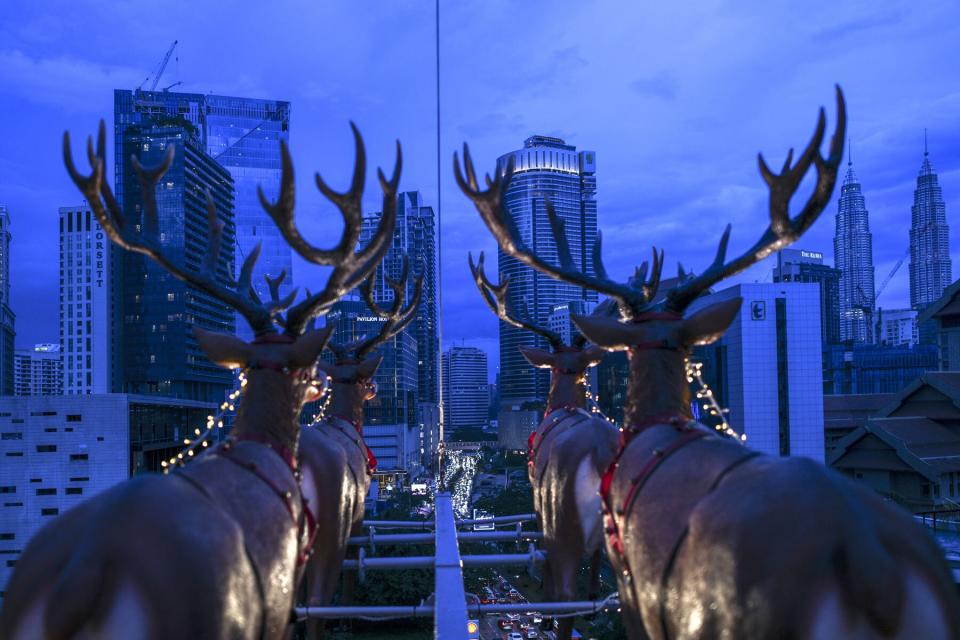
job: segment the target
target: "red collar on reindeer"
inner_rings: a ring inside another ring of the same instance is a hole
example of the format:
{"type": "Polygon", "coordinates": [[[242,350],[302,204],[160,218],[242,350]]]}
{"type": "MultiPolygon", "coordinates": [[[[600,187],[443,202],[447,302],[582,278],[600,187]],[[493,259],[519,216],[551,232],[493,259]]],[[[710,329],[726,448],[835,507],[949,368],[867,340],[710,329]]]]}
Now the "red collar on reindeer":
{"type": "MultiPolygon", "coordinates": [[[[578,368],[575,369],[565,368],[554,366],[551,371],[556,374],[578,375],[583,373],[583,370],[578,368]]],[[[561,345],[553,349],[553,353],[579,353],[584,350],[580,348],[571,346],[561,345]]]]}
{"type": "MultiPolygon", "coordinates": [[[[683,314],[671,311],[649,311],[637,315],[630,322],[637,324],[652,321],[677,322],[682,321],[683,314]]],[[[633,350],[650,350],[659,349],[677,351],[683,350],[682,344],[666,339],[659,340],[637,343],[629,346],[633,350]]]]}
{"type": "MultiPolygon", "coordinates": [[[[298,370],[276,361],[260,358],[252,357],[246,364],[245,369],[249,370],[262,369],[267,369],[279,372],[285,374],[290,374],[298,370]]],[[[252,344],[292,344],[296,341],[295,337],[286,334],[266,333],[255,337],[252,344]]]]}

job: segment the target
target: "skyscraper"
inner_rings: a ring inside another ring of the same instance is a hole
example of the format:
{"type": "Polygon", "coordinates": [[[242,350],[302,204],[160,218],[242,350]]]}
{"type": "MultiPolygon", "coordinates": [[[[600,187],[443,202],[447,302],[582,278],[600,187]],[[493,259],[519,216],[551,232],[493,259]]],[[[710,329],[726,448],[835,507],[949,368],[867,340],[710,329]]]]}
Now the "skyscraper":
{"type": "MultiPolygon", "coordinates": [[[[191,329],[197,327],[224,333],[234,333],[235,313],[219,300],[177,279],[153,261],[138,253],[126,252],[123,256],[123,278],[121,290],[123,317],[122,342],[124,391],[169,396],[187,399],[218,402],[234,383],[231,373],[212,363],[202,354],[191,329]]],[[[217,275],[224,287],[231,280],[235,249],[233,213],[233,183],[231,175],[204,151],[196,127],[182,117],[163,116],[124,127],[120,140],[121,169],[117,173],[122,179],[122,205],[127,224],[143,224],[143,196],[130,159],[133,155],[145,166],[158,164],[169,145],[175,145],[176,151],[172,165],[156,189],[161,248],[173,260],[195,270],[200,270],[209,242],[205,192],[210,192],[223,228],[217,275]]]]}
{"type": "Polygon", "coordinates": [[[739,433],[747,435],[746,447],[775,456],[806,456],[822,461],[824,456],[824,431],[821,323],[819,316],[820,294],[813,283],[750,283],[736,285],[699,298],[690,305],[687,313],[692,314],[719,302],[739,298],[744,300],[743,308],[720,339],[712,344],[695,348],[691,357],[704,363],[704,377],[722,406],[729,409],[728,419],[731,427],[739,433]]]}
{"type": "Polygon", "coordinates": [[[6,205],[0,205],[0,395],[14,395],[14,390],[15,316],[10,306],[10,246],[12,238],[10,231],[10,218],[6,205]]]}
{"type": "Polygon", "coordinates": [[[63,372],[59,344],[43,343],[35,345],[32,349],[17,349],[15,353],[14,377],[15,381],[15,396],[63,395],[63,372]]]}
{"type": "MultiPolygon", "coordinates": [[[[364,403],[364,439],[378,460],[380,471],[403,470],[420,463],[419,456],[411,453],[417,450],[421,435],[418,423],[417,398],[418,387],[417,366],[417,345],[410,326],[379,346],[373,352],[384,357],[373,379],[377,388],[376,396],[364,403]]],[[[365,302],[354,294],[348,294],[336,302],[324,319],[327,325],[334,325],[333,341],[344,344],[379,333],[382,328],[384,319],[372,313],[365,302]]]]}
{"type": "Polygon", "coordinates": [[[875,298],[874,271],[872,252],[872,235],[869,229],[869,217],[861,187],[850,160],[839,198],[834,241],[835,267],[840,270],[839,294],[840,336],[841,341],[872,342],[871,319],[873,315],[875,298]]]}
{"type": "MultiPolygon", "coordinates": [[[[911,213],[910,248],[910,285],[911,307],[920,311],[939,299],[952,281],[952,266],[949,243],[949,228],[946,221],[945,206],[940,185],[929,161],[925,135],[924,157],[918,177],[911,213]]],[[[923,342],[923,327],[921,327],[921,342],[923,342]]]]}
{"type": "MultiPolygon", "coordinates": [[[[593,151],[580,151],[557,137],[533,136],[525,140],[523,148],[498,158],[498,171],[504,171],[509,160],[513,159],[514,173],[503,203],[517,227],[524,243],[541,258],[557,264],[558,255],[546,211],[546,201],[550,202],[565,225],[573,260],[579,269],[592,274],[593,268],[589,256],[597,236],[596,159],[593,151]]],[[[500,322],[500,341],[501,404],[504,411],[515,411],[545,402],[549,389],[549,371],[533,368],[518,351],[521,346],[549,347],[544,338],[500,322]]],[[[537,272],[499,251],[498,264],[501,279],[509,277],[508,304],[515,309],[525,309],[532,320],[545,326],[555,305],[571,301],[597,302],[597,293],[558,281],[537,272]]]]}
{"type": "Polygon", "coordinates": [[[118,353],[118,341],[113,340],[121,326],[117,308],[119,298],[118,279],[113,277],[116,270],[115,257],[120,255],[119,251],[107,237],[88,205],[59,208],[60,269],[59,288],[59,355],[63,363],[63,393],[70,395],[76,394],[107,393],[120,390],[122,367],[115,366],[116,359],[123,355],[118,353]]]}
{"type": "MultiPolygon", "coordinates": [[[[275,276],[285,269],[287,276],[280,289],[282,299],[293,287],[292,253],[275,225],[260,205],[256,190],[260,185],[271,202],[278,194],[281,171],[280,140],[289,141],[290,103],[284,101],[159,91],[154,92],[115,90],[115,132],[118,140],[123,129],[130,124],[161,118],[183,118],[195,126],[201,145],[209,155],[230,172],[235,188],[234,208],[235,212],[236,242],[234,273],[238,273],[243,260],[258,243],[262,243],[262,249],[253,274],[252,283],[263,299],[269,298],[263,275],[275,276]]],[[[241,336],[249,338],[253,337],[245,322],[238,316],[237,327],[241,336]]],[[[118,188],[123,179],[122,167],[118,165],[117,174],[118,188]]]]}
{"type": "Polygon", "coordinates": [[[445,424],[452,432],[458,429],[483,427],[488,421],[489,396],[487,366],[487,356],[485,352],[475,347],[461,347],[455,346],[443,353],[443,373],[445,412],[445,424]]]}
{"type": "MultiPolygon", "coordinates": [[[[424,205],[422,196],[417,190],[398,194],[397,219],[393,242],[376,272],[377,285],[375,299],[382,304],[392,299],[392,294],[384,280],[385,275],[395,279],[399,277],[405,256],[409,261],[414,274],[423,275],[423,290],[416,318],[408,328],[417,345],[417,364],[418,368],[417,401],[434,405],[438,403],[439,382],[437,360],[439,356],[437,292],[437,253],[436,220],[432,207],[424,205]]],[[[360,236],[360,244],[364,245],[370,241],[376,232],[382,213],[376,213],[364,218],[360,236]]],[[[411,278],[407,293],[409,300],[413,290],[411,278]]]]}
{"type": "Polygon", "coordinates": [[[822,337],[823,343],[834,344],[840,342],[839,284],[842,272],[823,264],[823,255],[819,252],[796,249],[783,249],[778,257],[778,266],[774,268],[773,282],[814,282],[820,285],[820,298],[822,337]]]}

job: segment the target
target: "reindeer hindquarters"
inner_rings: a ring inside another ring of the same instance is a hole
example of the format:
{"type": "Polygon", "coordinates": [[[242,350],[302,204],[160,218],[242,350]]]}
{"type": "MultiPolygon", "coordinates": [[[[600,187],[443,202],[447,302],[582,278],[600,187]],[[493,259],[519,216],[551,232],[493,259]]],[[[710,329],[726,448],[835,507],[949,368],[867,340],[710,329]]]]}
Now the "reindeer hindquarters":
{"type": "Polygon", "coordinates": [[[318,606],[327,605],[335,593],[347,547],[347,543],[355,516],[357,487],[349,467],[348,454],[332,433],[325,433],[313,428],[302,429],[300,448],[304,491],[316,519],[317,530],[306,575],[308,595],[307,604],[318,606]]]}
{"type": "MultiPolygon", "coordinates": [[[[227,638],[253,638],[259,633],[262,614],[255,576],[244,552],[242,533],[233,521],[186,484],[155,476],[140,476],[92,498],[79,507],[77,516],[55,520],[25,550],[17,573],[38,571],[49,586],[43,613],[44,638],[70,638],[88,633],[98,637],[108,632],[115,635],[125,625],[135,625],[122,635],[149,638],[192,637],[227,638]],[[42,573],[50,568],[38,556],[48,553],[54,539],[65,549],[55,554],[64,561],[58,571],[42,573]]],[[[10,583],[14,601],[34,601],[42,592],[16,594],[20,581],[10,583]]]]}

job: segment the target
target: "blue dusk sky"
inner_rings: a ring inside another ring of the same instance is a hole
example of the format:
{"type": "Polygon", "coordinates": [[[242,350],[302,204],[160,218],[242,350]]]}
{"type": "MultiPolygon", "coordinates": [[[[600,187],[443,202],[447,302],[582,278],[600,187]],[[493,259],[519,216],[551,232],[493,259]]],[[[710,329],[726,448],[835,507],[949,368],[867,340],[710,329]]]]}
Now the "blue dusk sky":
{"type": "MultiPolygon", "coordinates": [[[[678,261],[698,272],[709,263],[725,224],[732,221],[731,256],[751,245],[767,225],[767,191],[755,168],[759,150],[778,168],[788,148],[805,146],[814,128],[818,106],[826,106],[829,132],[835,124],[834,83],[846,91],[854,163],[869,208],[878,285],[907,248],[913,188],[923,155],[923,129],[928,128],[930,157],[943,188],[956,263],[960,178],[960,3],[950,0],[923,2],[578,2],[441,0],[443,344],[462,343],[487,349],[493,372],[497,361],[497,324],[469,281],[466,252],[495,251],[494,242],[452,180],[451,155],[467,140],[480,170],[492,170],[496,156],[519,147],[530,134],[553,135],[597,154],[599,223],[605,234],[605,258],[611,276],[624,279],[654,244],[665,248],[669,274],[678,261]]],[[[401,189],[422,191],[427,203],[436,207],[434,4],[431,0],[222,3],[170,0],[162,2],[36,1],[6,0],[0,6],[0,202],[8,206],[12,223],[11,277],[18,346],[57,341],[57,208],[81,201],[61,164],[60,138],[66,129],[78,140],[95,131],[99,118],[112,122],[113,89],[135,87],[155,69],[174,38],[180,42],[159,86],[182,82],[175,90],[289,100],[292,104],[291,147],[298,175],[298,216],[305,233],[319,244],[339,236],[339,216],[314,188],[311,174],[319,169],[332,185],[346,188],[354,159],[348,121],[355,120],[366,140],[371,165],[364,207],[372,212],[381,206],[373,172],[376,166],[393,167],[393,139],[400,138],[406,155],[401,189]]],[[[839,182],[832,202],[797,247],[823,252],[830,265],[839,182]]],[[[877,303],[887,309],[908,306],[908,269],[905,263],[877,303]]],[[[296,262],[297,283],[319,286],[324,271],[296,262]]],[[[769,281],[772,258],[733,281],[769,281]]]]}

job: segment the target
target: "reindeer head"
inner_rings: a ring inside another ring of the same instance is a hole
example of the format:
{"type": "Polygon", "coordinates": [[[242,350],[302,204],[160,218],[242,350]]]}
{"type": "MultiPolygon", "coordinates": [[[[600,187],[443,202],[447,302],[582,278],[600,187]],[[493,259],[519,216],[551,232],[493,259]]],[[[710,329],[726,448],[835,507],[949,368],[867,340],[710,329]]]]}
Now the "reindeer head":
{"type": "Polygon", "coordinates": [[[551,396],[563,396],[550,398],[550,405],[560,403],[579,404],[580,387],[586,380],[586,371],[600,362],[605,352],[596,346],[585,348],[586,339],[582,333],[576,335],[568,347],[559,334],[532,321],[528,311],[518,314],[509,309],[507,298],[509,278],[496,285],[489,280],[484,271],[484,255],[482,251],[476,264],[468,253],[468,263],[476,285],[488,307],[503,321],[515,327],[529,331],[546,339],[550,344],[552,351],[531,347],[520,347],[521,353],[533,367],[552,369],[551,396]],[[563,388],[558,388],[559,381],[570,377],[573,384],[563,388]]]}
{"type": "Polygon", "coordinates": [[[339,406],[339,413],[349,412],[355,416],[360,414],[364,402],[375,397],[376,389],[373,378],[382,359],[381,355],[370,355],[375,348],[391,339],[407,327],[415,317],[423,288],[423,275],[413,277],[413,298],[407,303],[408,281],[410,277],[409,260],[404,256],[399,278],[394,279],[382,273],[383,278],[393,293],[393,299],[387,307],[383,307],[376,301],[377,273],[372,274],[359,288],[364,301],[373,314],[384,320],[377,334],[363,336],[349,343],[328,343],[328,348],[333,352],[335,359],[333,364],[319,362],[318,367],[322,369],[335,385],[334,400],[339,406]]]}
{"type": "MultiPolygon", "coordinates": [[[[235,337],[194,328],[194,336],[210,360],[224,367],[248,369],[248,387],[259,389],[257,401],[262,406],[282,405],[281,413],[297,416],[304,402],[316,398],[314,366],[330,336],[331,328],[309,331],[316,316],[325,312],[345,293],[365,280],[383,257],[393,236],[396,217],[396,195],[402,161],[398,142],[396,170],[389,182],[380,171],[379,177],[384,196],[383,215],[373,239],[363,249],[356,251],[362,221],[361,202],[366,165],[362,138],[351,122],[357,150],[352,186],[345,195],[332,191],[317,173],[317,188],[340,209],[345,222],[341,240],[333,250],[321,250],[306,242],[294,224],[294,179],[292,162],[286,144],[281,142],[282,174],[278,202],[269,203],[260,188],[260,201],[289,244],[305,259],[316,264],[334,267],[323,290],[295,304],[297,290],[280,300],[278,291],[286,272],[274,278],[266,277],[272,300],[262,301],[251,285],[252,272],[260,251],[259,245],[246,257],[237,280],[233,282],[229,266],[219,261],[224,223],[219,219],[211,195],[207,193],[208,248],[199,271],[174,262],[163,250],[159,232],[156,186],[173,161],[175,149],[171,144],[159,165],[144,168],[134,156],[132,160],[143,194],[143,219],[140,225],[126,220],[108,184],[103,179],[105,163],[105,124],[101,119],[96,151],[91,137],[86,151],[93,170],[87,177],[79,173],[73,163],[69,134],[64,133],[64,160],[70,176],[90,204],[100,224],[111,240],[121,247],[147,256],[173,275],[241,313],[257,336],[250,344],[235,337]]],[[[250,410],[249,400],[241,405],[240,423],[243,413],[250,410]]]]}
{"type": "Polygon", "coordinates": [[[547,339],[552,351],[529,347],[520,347],[520,351],[530,364],[538,368],[549,368],[560,373],[581,375],[589,368],[599,363],[603,356],[603,351],[592,347],[584,349],[586,339],[582,333],[574,336],[570,346],[566,345],[559,334],[531,320],[529,311],[521,300],[522,312],[518,314],[509,308],[507,297],[510,282],[508,277],[496,286],[486,276],[484,268],[485,256],[481,251],[477,264],[473,262],[472,253],[468,254],[468,263],[476,285],[488,307],[503,321],[517,328],[526,330],[547,339]]]}
{"type": "Polygon", "coordinates": [[[770,190],[770,224],[759,240],[745,253],[729,262],[725,262],[730,230],[729,224],[721,238],[715,261],[699,276],[689,276],[678,266],[680,284],[671,290],[660,300],[656,301],[663,265],[663,252],[654,248],[651,266],[644,262],[626,283],[618,283],[608,278],[601,256],[601,237],[599,233],[592,251],[594,275],[578,270],[572,259],[562,220],[556,214],[551,204],[547,201],[547,211],[558,250],[559,265],[548,264],[526,247],[512,218],[501,206],[514,168],[511,163],[493,179],[486,177],[488,189],[480,192],[468,148],[464,146],[465,180],[458,159],[454,157],[456,178],[460,187],[472,201],[504,252],[521,262],[556,279],[600,292],[616,300],[621,318],[574,316],[574,322],[588,340],[609,350],[663,349],[685,354],[694,345],[707,344],[719,338],[734,319],[742,302],[738,299],[716,304],[685,318],[683,314],[691,302],[718,282],[741,271],[796,240],[811,226],[828,202],[833,190],[843,147],[845,128],[845,104],[842,93],[837,86],[838,120],[827,159],[819,154],[825,130],[825,113],[821,108],[816,130],[811,141],[793,167],[791,148],[780,175],[773,174],[760,154],[758,158],[760,171],[770,190]],[[817,180],[812,194],[801,212],[792,218],[788,212],[789,201],[812,164],[816,170],[817,180]]]}

